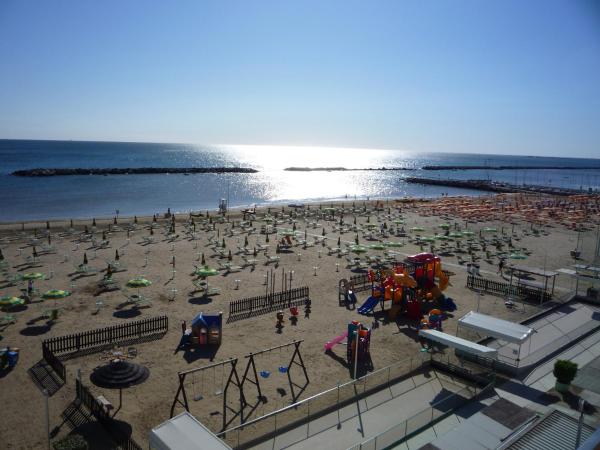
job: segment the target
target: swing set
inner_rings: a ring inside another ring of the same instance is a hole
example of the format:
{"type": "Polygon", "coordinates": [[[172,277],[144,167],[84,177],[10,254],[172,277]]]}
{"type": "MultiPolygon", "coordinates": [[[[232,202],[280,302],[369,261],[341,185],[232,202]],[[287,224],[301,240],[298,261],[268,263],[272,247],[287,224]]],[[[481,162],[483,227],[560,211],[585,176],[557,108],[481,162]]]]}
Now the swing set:
{"type": "Polygon", "coordinates": [[[211,395],[218,396],[222,396],[222,428],[223,430],[232,423],[238,415],[242,415],[242,424],[243,422],[243,410],[247,403],[245,399],[243,390],[237,368],[238,358],[230,358],[230,359],[205,366],[184,371],[178,372],[179,386],[174,398],[170,413],[171,419],[174,415],[176,404],[183,406],[187,412],[190,412],[188,397],[186,390],[186,377],[192,376],[192,399],[195,401],[200,401],[211,395]],[[239,411],[228,404],[228,396],[232,387],[239,393],[239,411]],[[217,386],[217,373],[220,368],[220,384],[217,386]],[[229,422],[227,418],[228,412],[234,413],[229,422]],[[212,381],[212,391],[207,385],[212,381]],[[227,380],[224,382],[228,370],[227,380]]]}
{"type": "Polygon", "coordinates": [[[256,358],[266,354],[269,355],[275,351],[279,351],[279,357],[280,365],[275,369],[281,374],[286,374],[292,398],[291,403],[295,403],[309,384],[309,377],[303,360],[300,351],[300,346],[304,340],[295,341],[265,349],[244,356],[247,360],[246,368],[242,377],[241,383],[243,391],[247,382],[255,386],[258,400],[254,405],[246,404],[251,407],[251,411],[245,415],[244,420],[248,418],[261,403],[267,403],[267,398],[263,394],[261,386],[261,379],[268,379],[271,375],[271,371],[264,369],[259,371],[257,368],[256,358]],[[304,376],[305,381],[303,385],[298,384],[292,380],[292,368],[296,366],[300,367],[304,376]],[[286,365],[282,364],[282,352],[293,346],[293,352],[289,360],[286,365]]]}
{"type": "Polygon", "coordinates": [[[245,356],[247,363],[241,378],[237,366],[239,362],[237,358],[233,358],[205,366],[178,372],[179,385],[171,407],[170,418],[174,416],[177,404],[183,406],[187,412],[191,412],[185,383],[189,384],[187,377],[191,377],[192,397],[193,401],[200,401],[212,397],[222,396],[222,432],[239,416],[240,424],[244,424],[261,403],[266,403],[267,399],[264,395],[261,386],[261,379],[268,379],[271,375],[271,371],[266,368],[259,371],[256,361],[256,357],[270,354],[279,350],[279,360],[282,361],[283,352],[289,348],[293,348],[293,352],[287,364],[283,363],[274,369],[281,375],[287,375],[287,380],[292,397],[292,403],[296,402],[309,383],[308,373],[300,352],[300,346],[304,340],[295,341],[254,352],[245,356]],[[292,379],[292,369],[297,366],[301,368],[305,381],[301,386],[292,379]],[[255,387],[257,400],[252,406],[247,400],[246,392],[249,388],[247,382],[255,387]],[[231,394],[236,398],[232,404],[228,404],[228,398],[231,394]],[[239,408],[231,406],[237,402],[239,395],[239,408]],[[217,373],[220,373],[220,384],[217,384],[217,373]],[[234,414],[228,420],[228,413],[234,414]],[[247,406],[250,410],[246,411],[247,406]]]}

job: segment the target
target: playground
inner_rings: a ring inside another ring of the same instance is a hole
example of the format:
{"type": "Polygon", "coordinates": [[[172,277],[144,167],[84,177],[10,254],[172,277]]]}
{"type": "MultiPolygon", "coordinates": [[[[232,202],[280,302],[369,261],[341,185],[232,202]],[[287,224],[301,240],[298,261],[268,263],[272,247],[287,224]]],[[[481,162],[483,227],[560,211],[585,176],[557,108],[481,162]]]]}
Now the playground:
{"type": "MultiPolygon", "coordinates": [[[[4,274],[3,295],[30,294],[32,301],[4,314],[13,317],[2,333],[4,346],[19,348],[19,362],[2,379],[7,410],[19,410],[24,424],[43,424],[44,397],[32,382],[29,370],[41,361],[41,340],[159,316],[169,316],[168,332],[160,339],[137,343],[131,362],[148,368],[147,380],[122,390],[122,404],[115,418],[130,425],[132,437],[143,446],[152,427],[187,408],[180,387],[184,387],[188,410],[215,432],[249,421],[379,369],[421,357],[424,344],[418,331],[425,328],[455,334],[458,319],[471,310],[517,322],[545,307],[539,302],[518,302],[510,309],[499,295],[479,293],[467,288],[467,267],[460,262],[455,248],[471,249],[482,276],[501,282],[505,280],[497,272],[498,256],[489,254],[492,243],[509,237],[529,252],[527,264],[554,270],[562,265],[577,242],[577,233],[564,227],[542,228],[535,234],[529,221],[517,221],[514,226],[492,218],[470,223],[424,209],[423,204],[381,202],[322,205],[291,212],[289,208],[258,209],[252,225],[233,213],[229,218],[181,215],[176,218],[128,218],[96,220],[94,242],[85,237],[85,227],[92,233],[92,220],[74,223],[50,224],[51,244],[43,223],[1,230],[4,274]],[[31,292],[18,275],[35,271],[45,276],[32,282],[31,292]],[[62,298],[41,299],[44,292],[65,289],[72,295],[62,298]],[[48,310],[57,311],[54,318],[46,316],[48,310]],[[37,257],[32,258],[34,235],[37,257]],[[544,251],[551,241],[553,252],[544,251]],[[26,401],[30,408],[19,408],[26,401]]],[[[50,421],[58,438],[71,431],[63,415],[75,397],[75,379],[77,372],[94,397],[101,396],[117,408],[120,392],[92,385],[90,375],[106,362],[104,354],[92,353],[65,360],[67,381],[50,399],[50,421]]],[[[43,445],[44,429],[26,426],[27,438],[16,434],[1,424],[0,430],[16,447],[43,445]]],[[[574,288],[574,279],[558,276],[554,295],[558,297],[574,288]]],[[[582,236],[581,252],[593,251],[591,230],[582,236]]]]}

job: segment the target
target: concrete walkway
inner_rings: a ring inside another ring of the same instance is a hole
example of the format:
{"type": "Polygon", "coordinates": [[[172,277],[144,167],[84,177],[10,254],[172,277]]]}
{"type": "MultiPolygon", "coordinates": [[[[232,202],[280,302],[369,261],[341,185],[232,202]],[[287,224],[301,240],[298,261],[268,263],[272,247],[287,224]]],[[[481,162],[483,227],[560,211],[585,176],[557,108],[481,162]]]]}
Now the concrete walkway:
{"type": "MultiPolygon", "coordinates": [[[[465,387],[443,376],[438,377],[434,370],[425,375],[420,375],[413,377],[354,403],[280,435],[253,448],[267,450],[290,448],[296,450],[322,448],[346,450],[354,445],[379,434],[413,416],[465,387]]],[[[408,424],[414,429],[427,424],[431,419],[431,411],[421,417],[416,417],[408,424]]],[[[455,406],[456,399],[436,405],[440,411],[446,411],[455,406]]],[[[397,432],[404,433],[404,426],[402,426],[397,432]]]]}

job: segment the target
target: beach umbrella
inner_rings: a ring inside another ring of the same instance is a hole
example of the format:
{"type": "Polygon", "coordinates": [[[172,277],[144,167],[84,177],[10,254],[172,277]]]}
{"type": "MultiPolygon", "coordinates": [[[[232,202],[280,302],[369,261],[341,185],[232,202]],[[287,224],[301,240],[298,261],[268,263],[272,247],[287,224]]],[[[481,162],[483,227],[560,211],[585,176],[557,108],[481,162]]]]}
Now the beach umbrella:
{"type": "Polygon", "coordinates": [[[412,232],[422,232],[426,230],[422,227],[415,226],[417,227],[413,227],[409,230],[412,232]]]}
{"type": "Polygon", "coordinates": [[[341,237],[338,237],[337,244],[338,248],[341,244],[341,237]]]}
{"type": "Polygon", "coordinates": [[[512,253],[508,256],[512,259],[515,259],[520,260],[527,259],[527,256],[521,253],[512,253]]]}
{"type": "Polygon", "coordinates": [[[46,276],[42,273],[36,272],[29,272],[31,273],[27,273],[23,274],[22,279],[25,280],[38,280],[46,278],[44,277],[46,276]]]}
{"type": "Polygon", "coordinates": [[[461,238],[463,237],[463,233],[461,232],[451,232],[449,235],[449,237],[456,238],[461,238]]]}
{"type": "Polygon", "coordinates": [[[0,250],[0,261],[3,261],[5,259],[1,249],[0,250]]]}
{"type": "Polygon", "coordinates": [[[244,247],[247,247],[248,245],[248,238],[249,237],[245,236],[244,241],[244,247]]]}
{"type": "Polygon", "coordinates": [[[92,225],[94,227],[96,227],[96,220],[97,219],[93,218],[92,225]]]}
{"type": "Polygon", "coordinates": [[[256,257],[257,255],[257,251],[255,246],[253,249],[253,256],[256,257]]]}
{"type": "Polygon", "coordinates": [[[293,226],[293,231],[296,231],[297,227],[296,228],[296,224],[294,221],[293,226]]]}
{"type": "Polygon", "coordinates": [[[323,228],[322,231],[322,236],[325,236],[326,235],[325,228],[323,228]]]}
{"type": "Polygon", "coordinates": [[[376,243],[369,245],[370,250],[371,249],[378,250],[383,250],[385,249],[385,245],[377,243],[376,243]]]}
{"type": "Polygon", "coordinates": [[[104,229],[102,232],[102,240],[105,241],[106,239],[106,232],[104,229]]]}
{"type": "Polygon", "coordinates": [[[115,224],[116,226],[117,222],[117,218],[115,216],[113,219],[113,224],[115,224]]]}
{"type": "Polygon", "coordinates": [[[5,308],[11,308],[16,306],[20,306],[24,304],[25,304],[25,300],[23,298],[12,296],[2,296],[4,297],[0,297],[0,307],[5,308]]]}
{"type": "Polygon", "coordinates": [[[175,260],[175,255],[174,257],[173,255],[171,264],[174,269],[176,265],[175,260]]]}
{"type": "Polygon", "coordinates": [[[354,216],[353,223],[355,226],[357,222],[356,217],[357,216],[354,216]]]}
{"type": "Polygon", "coordinates": [[[359,243],[359,238],[358,234],[356,234],[355,239],[355,244],[358,245],[359,243]]]}
{"type": "Polygon", "coordinates": [[[73,221],[74,220],[70,219],[70,228],[73,228],[73,221]]]}
{"type": "Polygon", "coordinates": [[[153,216],[153,222],[157,223],[155,222],[157,222],[157,218],[155,214],[153,216]]]}
{"type": "Polygon", "coordinates": [[[232,254],[231,250],[229,250],[228,255],[228,261],[232,261],[232,254]]]}
{"type": "Polygon", "coordinates": [[[105,277],[105,279],[109,279],[112,278],[113,272],[112,273],[112,268],[110,264],[108,264],[107,267],[105,277]]]}
{"type": "Polygon", "coordinates": [[[117,248],[115,251],[115,261],[119,261],[120,258],[119,253],[117,248]]]}
{"type": "Polygon", "coordinates": [[[88,260],[87,255],[84,251],[83,264],[83,265],[87,265],[88,264],[88,260]]]}
{"type": "Polygon", "coordinates": [[[433,237],[428,236],[421,238],[422,241],[427,242],[434,242],[435,240],[435,238],[433,237]]]}
{"type": "Polygon", "coordinates": [[[32,254],[33,258],[37,258],[38,256],[37,249],[36,251],[36,246],[33,246],[33,249],[32,254]]]}
{"type": "Polygon", "coordinates": [[[84,232],[85,234],[89,234],[89,230],[87,225],[85,225],[84,228],[84,232]]]}
{"type": "Polygon", "coordinates": [[[400,242],[385,242],[384,245],[388,247],[402,247],[404,244],[400,242]]]}
{"type": "Polygon", "coordinates": [[[269,241],[269,234],[267,233],[266,235],[265,242],[268,243],[269,241]]]}
{"type": "Polygon", "coordinates": [[[450,227],[450,225],[446,223],[445,223],[438,225],[438,227],[443,229],[448,230],[450,227]]]}
{"type": "Polygon", "coordinates": [[[49,233],[47,237],[48,246],[49,245],[51,245],[51,234],[49,233]]]}
{"type": "Polygon", "coordinates": [[[201,258],[201,264],[204,265],[205,265],[205,257],[204,253],[202,253],[201,258]]]}
{"type": "Polygon", "coordinates": [[[53,289],[53,290],[46,291],[46,292],[42,294],[42,298],[47,299],[51,299],[53,300],[65,298],[71,295],[71,291],[53,289]]]}
{"type": "Polygon", "coordinates": [[[393,222],[398,225],[399,224],[404,224],[405,222],[404,220],[400,219],[395,219],[393,222]]]}
{"type": "MultiPolygon", "coordinates": [[[[200,276],[201,278],[206,279],[211,276],[215,276],[218,275],[218,270],[215,269],[208,266],[204,266],[199,268],[195,271],[196,275],[200,276]]],[[[206,286],[205,295],[208,294],[208,290],[209,286],[208,280],[207,279],[206,286]]]]}
{"type": "Polygon", "coordinates": [[[226,248],[226,245],[225,240],[223,237],[222,244],[222,248],[226,248]]]}
{"type": "Polygon", "coordinates": [[[354,253],[358,254],[362,253],[366,253],[368,250],[366,247],[358,245],[354,245],[350,247],[350,250],[354,253]]]}
{"type": "Polygon", "coordinates": [[[474,232],[466,230],[468,231],[462,231],[463,236],[473,236],[474,234],[474,232]]]}
{"type": "Polygon", "coordinates": [[[141,299],[140,293],[140,289],[143,288],[150,286],[152,283],[151,281],[145,278],[140,276],[129,280],[127,281],[126,286],[128,287],[137,289],[137,296],[138,300],[141,299]]]}
{"type": "Polygon", "coordinates": [[[154,229],[152,228],[150,228],[150,235],[154,235],[154,229]]]}
{"type": "Polygon", "coordinates": [[[483,230],[485,232],[496,232],[497,230],[496,228],[490,227],[484,227],[483,230]]]}
{"type": "Polygon", "coordinates": [[[138,220],[137,216],[134,216],[134,223],[137,224],[138,224],[138,220]]]}

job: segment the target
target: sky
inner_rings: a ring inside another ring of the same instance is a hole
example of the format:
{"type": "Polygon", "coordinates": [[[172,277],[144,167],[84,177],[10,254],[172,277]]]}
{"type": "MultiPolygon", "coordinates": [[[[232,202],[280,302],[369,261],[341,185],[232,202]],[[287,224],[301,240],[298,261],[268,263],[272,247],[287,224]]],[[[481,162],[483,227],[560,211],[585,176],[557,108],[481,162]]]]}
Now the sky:
{"type": "Polygon", "coordinates": [[[67,1],[0,0],[0,138],[49,139],[320,146],[399,149],[428,152],[462,152],[556,156],[600,157],[600,3],[596,0],[492,1],[438,0],[392,1],[314,0],[241,0],[139,1],[135,0],[67,1]]]}

